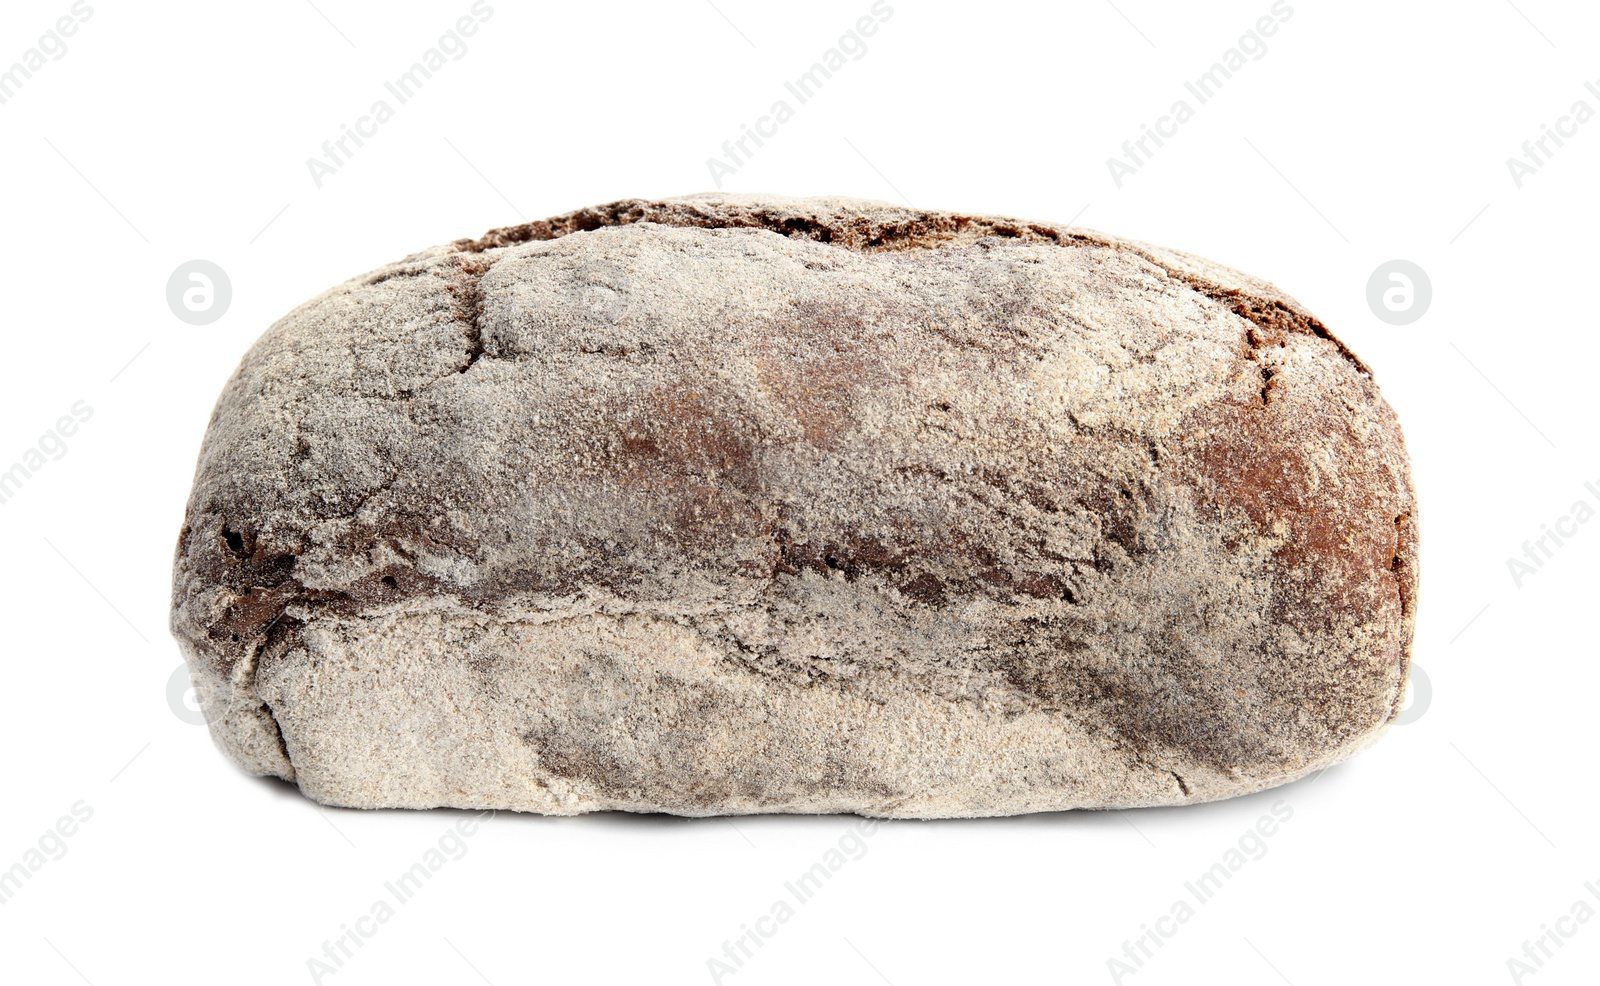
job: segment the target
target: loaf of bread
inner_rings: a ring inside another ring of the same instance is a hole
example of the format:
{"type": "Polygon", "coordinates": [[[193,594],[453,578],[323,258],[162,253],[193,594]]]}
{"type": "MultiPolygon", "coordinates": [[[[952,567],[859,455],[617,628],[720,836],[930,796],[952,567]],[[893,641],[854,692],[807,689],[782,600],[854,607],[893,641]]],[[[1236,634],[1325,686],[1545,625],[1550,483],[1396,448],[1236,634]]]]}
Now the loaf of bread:
{"type": "Polygon", "coordinates": [[[337,806],[498,808],[561,814],[610,809],[701,815],[759,812],[852,812],[885,817],[944,817],[1197,802],[1246,793],[1298,778],[1347,757],[1379,735],[1400,705],[1413,636],[1417,571],[1415,504],[1400,428],[1366,366],[1296,302],[1266,283],[1188,255],[1064,226],[847,200],[719,195],[614,203],[433,248],[353,280],[299,307],[263,334],[223,390],[206,434],[176,556],[172,623],[217,743],[245,771],[289,779],[315,801],[337,806]]]}

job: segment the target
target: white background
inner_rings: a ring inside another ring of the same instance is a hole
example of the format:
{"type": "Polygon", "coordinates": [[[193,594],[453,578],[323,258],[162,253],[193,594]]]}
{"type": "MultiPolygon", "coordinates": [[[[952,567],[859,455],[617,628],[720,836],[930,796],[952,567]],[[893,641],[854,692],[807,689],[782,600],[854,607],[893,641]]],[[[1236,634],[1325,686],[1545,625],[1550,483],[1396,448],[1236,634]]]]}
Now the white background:
{"type": "MultiPolygon", "coordinates": [[[[726,983],[1114,982],[1107,965],[1281,798],[1293,818],[1126,983],[1516,982],[1506,962],[1600,884],[1595,818],[1597,522],[1586,525],[1519,589],[1505,562],[1600,486],[1594,311],[1600,119],[1585,125],[1519,190],[1505,163],[1581,97],[1600,112],[1600,14],[1592,5],[1541,0],[1415,3],[1291,0],[1293,18],[1119,190],[1105,165],[1265,13],[1271,1],[1081,0],[1038,6],[893,1],[893,18],[725,187],[737,191],[848,195],[1076,223],[1201,254],[1269,279],[1305,303],[1372,366],[1413,452],[1424,554],[1416,660],[1433,685],[1426,713],[1326,775],[1249,798],[1189,808],[881,825],[854,859],[726,983]],[[1411,326],[1386,326],[1365,304],[1368,274],[1394,257],[1418,262],[1432,278],[1432,307],[1411,326]]],[[[0,911],[0,976],[11,983],[291,983],[315,981],[307,965],[465,814],[320,810],[287,785],[245,777],[168,704],[167,685],[181,658],[166,631],[170,563],[197,451],[215,395],[255,336],[294,305],[351,276],[435,243],[618,198],[712,190],[706,161],[869,10],[869,0],[528,4],[493,0],[493,18],[319,190],[305,165],[470,8],[469,0],[117,4],[92,0],[93,16],[0,110],[0,276],[5,279],[0,469],[17,460],[80,399],[94,416],[0,511],[2,623],[0,869],[17,862],[78,801],[94,814],[0,911]],[[212,326],[180,323],[163,298],[173,268],[196,257],[218,262],[233,279],[232,308],[212,326]]],[[[842,817],[699,820],[613,815],[560,819],[500,814],[325,983],[711,982],[707,961],[771,906],[853,823],[842,817]]],[[[69,0],[8,0],[0,12],[0,67],[21,55],[71,6],[69,0]]],[[[1600,966],[1600,917],[1582,925],[1527,983],[1594,983],[1600,966]]]]}

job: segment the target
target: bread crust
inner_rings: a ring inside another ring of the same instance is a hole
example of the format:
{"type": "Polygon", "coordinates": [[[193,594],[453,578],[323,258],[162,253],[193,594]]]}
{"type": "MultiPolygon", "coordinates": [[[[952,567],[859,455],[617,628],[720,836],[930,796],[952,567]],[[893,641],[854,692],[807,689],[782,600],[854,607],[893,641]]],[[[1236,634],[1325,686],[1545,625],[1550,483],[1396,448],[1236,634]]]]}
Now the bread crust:
{"type": "Polygon", "coordinates": [[[1254,791],[1321,769],[1369,743],[1399,711],[1416,620],[1416,505],[1400,426],[1363,363],[1297,302],[1261,281],[1191,256],[1074,228],[841,199],[697,196],[612,203],[426,250],[325,293],[267,330],[223,391],[206,437],[175,560],[173,621],[219,745],[246,770],[290,779],[323,803],[373,807],[490,807],[563,813],[612,808],[697,814],[800,810],[931,817],[1195,802],[1254,791]]]}

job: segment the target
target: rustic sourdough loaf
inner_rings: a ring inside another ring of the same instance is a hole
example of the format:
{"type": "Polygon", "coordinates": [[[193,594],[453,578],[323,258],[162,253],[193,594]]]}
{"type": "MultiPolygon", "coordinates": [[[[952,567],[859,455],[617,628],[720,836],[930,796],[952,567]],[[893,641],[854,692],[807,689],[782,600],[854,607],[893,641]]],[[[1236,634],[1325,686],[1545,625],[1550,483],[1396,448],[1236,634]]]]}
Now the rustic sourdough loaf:
{"type": "Polygon", "coordinates": [[[289,779],[318,802],[345,806],[503,808],[561,814],[603,809],[705,814],[784,811],[932,817],[1193,803],[1278,785],[1343,759],[1376,737],[1398,711],[1413,637],[1417,568],[1415,505],[1400,428],[1366,366],[1297,303],[1268,284],[1192,256],[1063,226],[838,199],[702,196],[613,203],[427,250],[324,293],[269,328],[227,384],[208,427],[177,553],[172,621],[218,745],[246,771],[289,779]]]}

